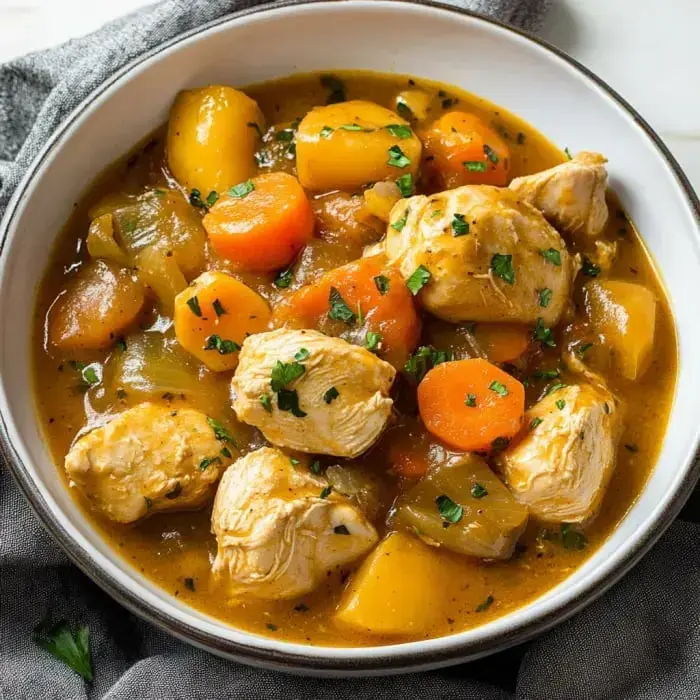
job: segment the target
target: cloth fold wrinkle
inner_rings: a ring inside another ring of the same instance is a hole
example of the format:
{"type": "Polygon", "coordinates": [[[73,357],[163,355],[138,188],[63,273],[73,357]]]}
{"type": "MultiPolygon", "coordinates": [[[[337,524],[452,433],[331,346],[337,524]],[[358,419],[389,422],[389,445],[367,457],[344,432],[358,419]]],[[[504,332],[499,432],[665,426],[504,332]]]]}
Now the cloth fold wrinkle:
{"type": "MultiPolygon", "coordinates": [[[[574,700],[578,698],[627,700],[667,698],[694,700],[700,698],[700,511],[700,498],[683,513],[688,522],[678,521],[639,566],[599,601],[551,632],[528,644],[470,664],[428,673],[371,679],[323,680],[282,675],[225,661],[182,643],[127,612],[75,568],[39,524],[3,464],[0,471],[0,700],[202,700],[266,698],[355,700],[359,695],[381,699],[438,697],[444,700],[574,700]],[[89,625],[96,680],[91,685],[33,643],[31,631],[49,610],[54,618],[89,625]]],[[[181,33],[236,10],[260,4],[257,0],[167,0],[115,21],[92,34],[0,66],[0,217],[27,167],[57,126],[94,89],[133,58],[181,33]]],[[[452,0],[453,5],[474,10],[529,30],[537,30],[551,0],[452,0]]]]}

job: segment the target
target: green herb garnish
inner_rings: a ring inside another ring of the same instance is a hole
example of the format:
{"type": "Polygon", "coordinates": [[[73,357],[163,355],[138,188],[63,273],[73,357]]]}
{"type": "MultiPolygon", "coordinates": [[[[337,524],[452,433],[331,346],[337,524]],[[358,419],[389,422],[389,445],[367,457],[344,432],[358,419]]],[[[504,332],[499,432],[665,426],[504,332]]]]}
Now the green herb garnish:
{"type": "Polygon", "coordinates": [[[213,301],[212,305],[217,317],[219,317],[226,314],[226,312],[223,306],[218,298],[217,298],[213,301]]]}
{"type": "Polygon", "coordinates": [[[471,172],[485,172],[487,168],[486,162],[480,161],[465,161],[463,164],[466,169],[471,172]]]}
{"type": "Polygon", "coordinates": [[[473,498],[480,499],[488,495],[488,490],[484,486],[477,482],[472,486],[471,490],[471,494],[473,498]]]}
{"type": "Polygon", "coordinates": [[[499,396],[504,397],[509,394],[507,387],[499,381],[493,380],[489,386],[490,390],[498,394],[499,396]]]}
{"type": "Polygon", "coordinates": [[[292,282],[294,277],[292,268],[289,268],[278,273],[273,282],[277,288],[285,288],[289,287],[292,282]]]}
{"type": "Polygon", "coordinates": [[[324,394],[323,399],[326,404],[329,404],[340,395],[338,391],[334,386],[327,390],[324,394]]]}
{"type": "Polygon", "coordinates": [[[437,497],[435,501],[440,515],[445,522],[454,524],[460,521],[463,516],[463,507],[455,502],[448,496],[443,494],[437,497]]]}
{"type": "Polygon", "coordinates": [[[413,296],[416,296],[420,291],[429,281],[431,277],[430,271],[422,265],[419,266],[406,281],[406,285],[413,296]]]}
{"type": "Polygon", "coordinates": [[[237,198],[244,198],[253,191],[254,191],[255,187],[254,183],[250,179],[242,183],[236,185],[232,187],[228,190],[228,194],[232,197],[237,198]]]}
{"type": "Polygon", "coordinates": [[[411,173],[407,173],[397,178],[396,183],[401,193],[402,197],[406,198],[412,196],[414,192],[414,188],[413,177],[411,173]]]}
{"type": "Polygon", "coordinates": [[[491,261],[491,269],[494,274],[502,279],[509,285],[513,285],[515,281],[515,273],[512,261],[512,255],[508,254],[493,254],[491,261]]]}
{"type": "Polygon", "coordinates": [[[202,317],[201,309],[199,303],[198,297],[195,295],[186,301],[188,306],[194,315],[198,317],[202,317]]]}
{"type": "Polygon", "coordinates": [[[329,302],[330,308],[328,313],[328,317],[334,320],[341,321],[351,326],[355,322],[356,318],[355,314],[345,301],[340,293],[335,287],[330,287],[329,302]]]}
{"type": "Polygon", "coordinates": [[[375,285],[377,289],[381,295],[385,295],[389,290],[390,286],[390,282],[389,278],[383,275],[378,275],[373,278],[375,285]]]}
{"type": "Polygon", "coordinates": [[[411,164],[411,160],[406,156],[398,145],[395,145],[388,149],[389,156],[388,165],[399,168],[404,168],[411,164]]]}
{"type": "Polygon", "coordinates": [[[477,406],[475,394],[471,393],[468,393],[466,398],[464,402],[467,407],[475,407],[477,406]]]}
{"type": "Polygon", "coordinates": [[[51,625],[47,620],[41,623],[33,630],[33,640],[39,646],[67,665],[88,681],[93,681],[93,670],[90,653],[89,631],[86,626],[78,627],[75,633],[72,632],[68,623],[63,620],[51,625]]]}
{"type": "Polygon", "coordinates": [[[267,413],[271,414],[273,410],[271,399],[269,395],[265,394],[259,396],[260,402],[264,409],[267,413]]]}
{"type": "Polygon", "coordinates": [[[536,327],[534,333],[534,338],[549,347],[555,347],[556,345],[554,341],[551,329],[545,327],[543,320],[540,316],[537,321],[536,327]]]}
{"type": "Polygon", "coordinates": [[[385,127],[393,136],[399,139],[404,140],[409,138],[413,135],[412,131],[410,127],[406,125],[396,124],[390,124],[385,127]]]}
{"type": "Polygon", "coordinates": [[[548,307],[552,297],[553,293],[551,289],[547,288],[542,288],[544,289],[539,290],[538,294],[539,298],[539,303],[540,307],[544,308],[548,307]]]}
{"type": "Polygon", "coordinates": [[[295,417],[302,418],[308,414],[300,409],[298,395],[296,390],[282,389],[277,392],[277,402],[279,410],[291,412],[295,417]]]}
{"type": "Polygon", "coordinates": [[[225,355],[240,351],[241,347],[238,343],[227,339],[223,339],[215,334],[210,336],[206,339],[206,343],[203,349],[206,350],[216,350],[221,355],[225,355]]]}
{"type": "Polygon", "coordinates": [[[494,601],[494,595],[489,595],[482,603],[477,606],[475,610],[479,613],[486,611],[491,605],[494,601]]]}
{"type": "Polygon", "coordinates": [[[217,420],[211,417],[207,417],[207,421],[214,433],[216,439],[235,445],[237,445],[233,437],[227,429],[217,420]]]}
{"type": "Polygon", "coordinates": [[[406,209],[402,217],[391,224],[391,227],[398,232],[402,231],[406,224],[409,212],[409,209],[406,209]]]}
{"type": "Polygon", "coordinates": [[[540,255],[553,265],[557,266],[561,266],[561,254],[559,250],[552,248],[547,249],[542,249],[539,251],[540,255]]]}

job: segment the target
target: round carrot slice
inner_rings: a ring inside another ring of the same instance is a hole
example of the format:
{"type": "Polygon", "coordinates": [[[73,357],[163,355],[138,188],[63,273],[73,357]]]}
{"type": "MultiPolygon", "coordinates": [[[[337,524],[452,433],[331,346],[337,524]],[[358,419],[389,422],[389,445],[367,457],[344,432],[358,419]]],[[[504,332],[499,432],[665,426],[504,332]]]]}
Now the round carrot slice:
{"type": "Polygon", "coordinates": [[[429,371],[418,388],[418,401],[421,418],[429,431],[449,446],[463,451],[482,451],[496,448],[500,440],[512,438],[520,429],[525,409],[525,391],[521,383],[494,365],[483,359],[473,359],[443,363],[429,371]]]}
{"type": "Polygon", "coordinates": [[[202,221],[210,241],[217,253],[233,262],[241,269],[252,271],[271,271],[289,265],[312,236],[314,229],[314,214],[306,194],[296,178],[284,172],[275,172],[262,175],[233,187],[217,201],[202,221]]]}

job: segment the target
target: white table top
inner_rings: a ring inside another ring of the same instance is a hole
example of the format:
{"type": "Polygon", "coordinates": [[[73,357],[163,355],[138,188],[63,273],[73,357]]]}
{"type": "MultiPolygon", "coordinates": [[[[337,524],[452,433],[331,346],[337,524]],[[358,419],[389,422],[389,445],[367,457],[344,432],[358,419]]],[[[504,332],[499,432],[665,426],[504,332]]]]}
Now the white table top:
{"type": "MultiPolygon", "coordinates": [[[[700,41],[697,36],[697,28],[700,24],[700,0],[555,0],[540,35],[588,66],[634,105],[661,135],[684,167],[696,188],[700,191],[700,84],[694,72],[700,64],[700,41]]],[[[0,62],[33,51],[48,47],[93,30],[108,20],[150,3],[150,0],[5,0],[0,0],[0,62]]]]}

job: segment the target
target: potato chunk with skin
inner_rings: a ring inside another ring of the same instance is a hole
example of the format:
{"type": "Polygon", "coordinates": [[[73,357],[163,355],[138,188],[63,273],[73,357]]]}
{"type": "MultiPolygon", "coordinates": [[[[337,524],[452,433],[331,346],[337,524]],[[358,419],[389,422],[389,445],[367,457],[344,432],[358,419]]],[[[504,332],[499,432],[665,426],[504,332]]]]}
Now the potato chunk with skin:
{"type": "Polygon", "coordinates": [[[576,235],[580,234],[591,237],[599,236],[608,220],[608,210],[605,197],[608,177],[605,166],[607,159],[600,154],[591,152],[580,152],[569,161],[541,172],[514,179],[509,185],[512,190],[543,213],[546,219],[561,232],[576,235]]]}
{"type": "Polygon", "coordinates": [[[582,522],[591,518],[597,510],[613,471],[620,424],[620,409],[613,397],[606,390],[587,384],[564,387],[547,395],[526,413],[524,435],[501,454],[498,460],[508,487],[519,502],[528,507],[532,516],[546,522],[582,522]]]}
{"type": "Polygon", "coordinates": [[[334,620],[340,626],[366,633],[385,635],[425,633],[444,617],[439,592],[444,591],[449,582],[448,570],[438,554],[419,540],[405,533],[396,532],[388,535],[376,548],[353,576],[342,598],[334,620]]]}
{"type": "Polygon", "coordinates": [[[213,494],[214,486],[228,460],[221,452],[222,447],[204,413],[184,408],[173,411],[167,407],[145,403],[120,414],[101,427],[96,428],[76,441],[65,459],[65,468],[71,484],[79,489],[95,509],[111,520],[121,523],[130,523],[157,512],[192,509],[203,506],[213,494]]]}
{"type": "Polygon", "coordinates": [[[612,350],[613,362],[624,378],[634,380],[642,376],[648,365],[655,334],[656,308],[656,299],[653,292],[643,285],[623,281],[607,280],[595,281],[586,284],[586,304],[588,315],[594,327],[603,337],[605,346],[612,350]]]}
{"type": "Polygon", "coordinates": [[[481,458],[472,454],[452,458],[431,473],[397,500],[395,515],[392,521],[394,526],[418,531],[428,544],[444,547],[462,554],[484,558],[505,559],[511,556],[518,539],[525,529],[528,517],[527,508],[516,501],[507,489],[481,458]]]}
{"type": "Polygon", "coordinates": [[[264,118],[256,102],[242,92],[231,87],[220,85],[213,85],[184,91],[178,94],[172,106],[168,123],[166,148],[168,165],[178,182],[188,190],[198,189],[204,199],[212,190],[221,194],[229,188],[251,177],[255,170],[254,153],[260,141],[259,132],[255,124],[264,131],[264,118]]]}
{"type": "Polygon", "coordinates": [[[266,331],[270,318],[270,310],[266,301],[246,285],[225,273],[210,271],[201,275],[176,297],[174,319],[175,331],[178,341],[184,349],[196,357],[210,369],[217,372],[234,369],[238,363],[238,351],[246,336],[266,331]]]}
{"type": "Polygon", "coordinates": [[[109,347],[137,317],[144,305],[144,293],[142,285],[135,279],[130,271],[101,260],[96,260],[83,267],[71,281],[66,291],[58,297],[49,314],[48,333],[50,343],[63,350],[102,349],[109,347]]]}
{"type": "Polygon", "coordinates": [[[570,255],[562,238],[539,212],[508,190],[489,186],[465,186],[428,197],[418,196],[399,201],[393,208],[384,247],[389,263],[398,266],[404,279],[408,280],[421,265],[430,273],[430,278],[418,295],[427,310],[440,318],[453,322],[470,321],[536,323],[540,317],[547,326],[556,325],[569,301],[572,283],[579,259],[570,255]],[[540,290],[552,291],[545,306],[541,304],[540,290]]]}
{"type": "Polygon", "coordinates": [[[396,373],[394,368],[368,351],[338,338],[328,337],[316,331],[283,329],[248,337],[243,344],[237,369],[232,382],[233,408],[239,420],[259,428],[271,444],[306,452],[354,458],[369,448],[380,435],[390,416],[393,403],[388,395],[396,373]]]}
{"type": "Polygon", "coordinates": [[[332,571],[363,556],[377,541],[376,530],[360,511],[342,496],[332,491],[327,496],[324,490],[328,485],[324,478],[312,475],[306,467],[294,467],[288,455],[275,448],[261,448],[239,459],[225,472],[217,491],[212,514],[212,530],[217,539],[218,550],[212,571],[225,585],[232,598],[240,596],[268,599],[294,598],[310,592],[332,571]]]}
{"type": "Polygon", "coordinates": [[[304,188],[314,191],[340,190],[353,191],[369,183],[384,180],[394,180],[407,173],[415,175],[418,169],[421,155],[421,143],[406,121],[392,111],[371,102],[361,101],[350,101],[312,109],[302,120],[297,131],[296,142],[297,170],[300,181],[304,188]],[[387,126],[401,125],[408,135],[391,133],[387,126]],[[407,160],[400,159],[401,153],[407,160]]]}

